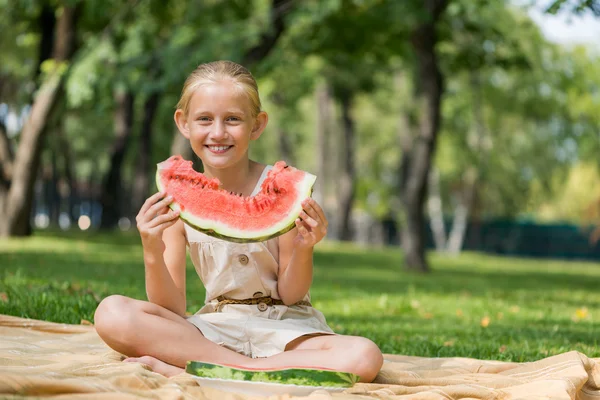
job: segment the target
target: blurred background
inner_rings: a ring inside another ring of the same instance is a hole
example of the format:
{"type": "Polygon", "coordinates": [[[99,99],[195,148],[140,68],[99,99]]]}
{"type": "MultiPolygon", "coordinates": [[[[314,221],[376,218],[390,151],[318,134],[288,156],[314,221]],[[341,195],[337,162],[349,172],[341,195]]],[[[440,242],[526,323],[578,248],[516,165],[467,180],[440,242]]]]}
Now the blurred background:
{"type": "Polygon", "coordinates": [[[270,114],[270,124],[260,140],[254,143],[250,155],[264,164],[282,160],[318,175],[314,196],[323,204],[330,222],[328,238],[376,246],[403,246],[406,268],[427,272],[426,250],[432,249],[452,255],[465,250],[538,257],[600,259],[600,157],[600,4],[589,0],[504,1],[488,0],[0,0],[0,237],[28,236],[39,231],[77,232],[134,231],[136,211],[154,190],[155,164],[176,153],[193,160],[199,172],[203,168],[173,124],[173,112],[186,76],[200,63],[226,58],[247,65],[258,81],[264,109],[270,114]]]}

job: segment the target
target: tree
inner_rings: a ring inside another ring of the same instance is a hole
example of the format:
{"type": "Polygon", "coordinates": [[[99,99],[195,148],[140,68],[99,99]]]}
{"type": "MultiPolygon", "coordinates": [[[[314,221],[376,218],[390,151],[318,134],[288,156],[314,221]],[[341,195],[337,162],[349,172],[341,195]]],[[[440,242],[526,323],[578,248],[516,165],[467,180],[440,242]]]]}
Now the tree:
{"type": "Polygon", "coordinates": [[[596,0],[579,0],[575,1],[561,0],[555,0],[549,4],[546,9],[546,12],[550,14],[555,14],[561,10],[568,9],[568,13],[569,12],[576,14],[580,14],[588,10],[595,14],[596,16],[600,16],[600,3],[596,0]]]}
{"type": "MultiPolygon", "coordinates": [[[[137,144],[137,160],[133,177],[131,210],[138,210],[150,191],[154,142],[161,138],[154,138],[154,118],[159,111],[160,99],[179,93],[183,78],[195,67],[191,62],[208,61],[215,59],[230,59],[239,61],[251,68],[268,55],[285,29],[284,18],[294,4],[281,0],[271,0],[269,4],[268,23],[259,33],[256,41],[251,41],[245,35],[233,37],[223,33],[228,30],[255,23],[252,4],[242,1],[234,7],[224,8],[222,2],[198,6],[193,2],[179,2],[176,7],[169,2],[139,11],[135,20],[131,21],[131,28],[124,31],[133,33],[121,40],[123,46],[137,42],[142,51],[123,61],[114,71],[129,71],[132,81],[140,81],[135,90],[130,83],[126,89],[132,98],[125,103],[116,104],[115,115],[117,129],[108,172],[105,176],[102,194],[102,204],[104,211],[101,226],[105,229],[114,228],[122,211],[119,199],[123,186],[123,156],[130,145],[137,144]],[[120,105],[126,106],[133,101],[133,97],[143,98],[142,120],[136,142],[129,140],[133,130],[127,121],[133,120],[134,107],[118,110],[120,105]],[[186,63],[172,63],[178,59],[184,59],[186,63]],[[210,14],[211,24],[204,23],[210,14]],[[182,21],[184,25],[177,25],[175,21],[182,21]],[[150,77],[145,71],[151,71],[150,77]],[[203,21],[199,26],[198,19],[203,21]]],[[[193,160],[197,169],[201,170],[202,166],[183,136],[171,128],[169,132],[175,132],[170,147],[171,154],[182,154],[185,158],[193,160]]]]}
{"type": "Polygon", "coordinates": [[[438,40],[437,26],[441,16],[449,0],[428,0],[423,3],[423,10],[426,15],[413,31],[410,39],[416,62],[416,82],[415,103],[418,108],[418,120],[414,137],[400,143],[403,152],[402,165],[401,196],[404,212],[401,238],[406,269],[427,273],[430,269],[425,257],[424,231],[425,221],[423,208],[426,196],[428,179],[431,162],[434,153],[440,126],[441,104],[444,83],[436,47],[438,40]]]}
{"type": "MultiPolygon", "coordinates": [[[[52,46],[51,57],[42,64],[43,80],[32,103],[30,113],[21,133],[19,144],[13,160],[3,159],[2,165],[9,165],[12,171],[10,184],[5,183],[1,186],[8,189],[0,193],[2,209],[0,211],[0,219],[6,222],[0,226],[0,236],[22,236],[31,234],[29,220],[31,206],[33,186],[40,159],[40,154],[49,116],[59,99],[66,71],[75,51],[76,42],[75,33],[80,5],[63,5],[60,10],[60,14],[54,28],[54,41],[52,46]]],[[[43,45],[40,52],[41,59],[47,50],[43,45]]],[[[5,150],[2,155],[11,155],[5,150]]],[[[2,143],[6,144],[8,140],[4,139],[2,143]]],[[[0,130],[1,134],[6,131],[0,130]]]]}

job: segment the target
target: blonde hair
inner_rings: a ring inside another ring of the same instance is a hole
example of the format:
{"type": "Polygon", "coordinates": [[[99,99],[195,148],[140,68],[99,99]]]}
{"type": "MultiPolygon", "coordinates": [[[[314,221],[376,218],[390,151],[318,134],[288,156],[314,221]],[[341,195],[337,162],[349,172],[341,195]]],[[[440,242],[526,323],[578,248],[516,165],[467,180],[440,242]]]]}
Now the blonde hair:
{"type": "Polygon", "coordinates": [[[254,118],[261,112],[261,104],[257,84],[250,71],[241,65],[231,61],[215,61],[201,64],[189,75],[184,83],[180,99],[177,104],[176,108],[182,110],[185,116],[188,115],[190,99],[194,92],[201,86],[208,83],[215,83],[221,81],[230,81],[237,85],[248,97],[251,103],[251,113],[254,118]]]}

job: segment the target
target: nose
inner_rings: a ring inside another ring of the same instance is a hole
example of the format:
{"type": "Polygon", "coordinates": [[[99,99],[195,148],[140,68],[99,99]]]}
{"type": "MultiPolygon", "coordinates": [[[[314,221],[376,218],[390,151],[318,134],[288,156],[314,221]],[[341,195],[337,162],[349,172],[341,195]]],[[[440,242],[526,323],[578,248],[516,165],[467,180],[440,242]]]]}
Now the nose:
{"type": "Polygon", "coordinates": [[[216,121],[213,126],[213,128],[210,133],[210,137],[215,140],[220,140],[224,139],[227,135],[226,129],[224,123],[220,121],[216,121]]]}

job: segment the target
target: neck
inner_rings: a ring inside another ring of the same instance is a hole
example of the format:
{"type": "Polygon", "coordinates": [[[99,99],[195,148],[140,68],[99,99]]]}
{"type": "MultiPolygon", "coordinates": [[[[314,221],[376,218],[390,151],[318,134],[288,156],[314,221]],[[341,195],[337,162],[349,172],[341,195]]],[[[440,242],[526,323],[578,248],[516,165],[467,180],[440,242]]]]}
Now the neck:
{"type": "Polygon", "coordinates": [[[221,188],[227,191],[244,194],[244,196],[248,196],[254,187],[249,187],[250,183],[254,183],[252,178],[254,169],[253,166],[256,163],[248,159],[246,159],[241,161],[237,164],[224,169],[219,169],[208,166],[204,166],[204,175],[210,178],[218,178],[221,183],[221,188]]]}

